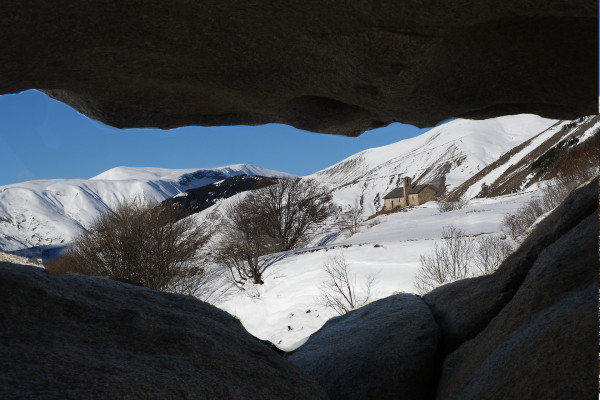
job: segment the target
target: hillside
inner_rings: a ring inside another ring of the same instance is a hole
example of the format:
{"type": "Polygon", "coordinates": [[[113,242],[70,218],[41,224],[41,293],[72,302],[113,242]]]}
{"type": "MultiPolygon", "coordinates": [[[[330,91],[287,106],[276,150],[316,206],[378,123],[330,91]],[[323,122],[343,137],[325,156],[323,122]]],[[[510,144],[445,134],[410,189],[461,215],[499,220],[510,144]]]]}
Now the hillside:
{"type": "Polygon", "coordinates": [[[466,120],[455,120],[434,128],[420,136],[389,145],[360,152],[330,167],[308,176],[331,188],[336,202],[346,208],[358,207],[365,217],[373,214],[383,206],[383,196],[401,184],[401,177],[410,176],[414,184],[431,183],[435,185],[443,192],[449,192],[494,161],[504,153],[537,135],[557,122],[532,115],[514,115],[480,121],[466,120]]]}
{"type": "Polygon", "coordinates": [[[505,153],[497,160],[490,164],[457,187],[448,196],[448,200],[453,201],[460,199],[470,199],[474,197],[491,197],[514,193],[527,188],[543,180],[548,180],[556,177],[560,173],[562,160],[570,164],[569,168],[576,168],[576,164],[589,163],[596,164],[599,147],[600,116],[587,116],[574,121],[560,121],[551,127],[505,153]]]}
{"type": "MultiPolygon", "coordinates": [[[[514,115],[482,121],[456,120],[435,128],[420,136],[382,147],[363,151],[332,166],[307,177],[331,188],[336,203],[344,210],[358,207],[364,217],[371,215],[382,207],[382,196],[397,186],[403,176],[412,176],[414,183],[432,182],[443,190],[451,190],[494,161],[501,155],[552,125],[554,121],[531,115],[514,115]]],[[[0,187],[0,250],[8,251],[38,246],[60,245],[69,241],[75,234],[89,225],[100,210],[142,193],[151,200],[160,201],[173,197],[187,190],[197,188],[237,175],[290,176],[284,173],[245,164],[239,164],[212,169],[180,169],[117,167],[89,179],[52,180],[32,181],[0,187]]],[[[323,231],[329,232],[336,227],[331,222],[323,231]]],[[[186,199],[174,200],[186,203],[186,199]]]]}
{"type": "Polygon", "coordinates": [[[181,193],[186,190],[215,182],[235,175],[290,176],[288,174],[245,164],[239,164],[211,169],[177,169],[120,167],[114,168],[90,179],[63,179],[30,181],[10,185],[0,186],[0,251],[11,251],[30,247],[62,244],[67,242],[82,229],[87,228],[101,210],[138,195],[142,195],[151,200],[161,201],[181,193]]]}
{"type": "Polygon", "coordinates": [[[247,284],[244,291],[232,290],[228,296],[213,303],[239,318],[246,329],[255,336],[270,341],[283,350],[290,351],[302,344],[308,336],[318,330],[330,318],[338,314],[333,310],[320,303],[321,287],[328,277],[322,266],[336,256],[343,255],[350,268],[350,276],[354,281],[359,296],[365,291],[364,286],[369,275],[375,275],[372,300],[386,297],[396,292],[414,293],[414,277],[420,265],[419,257],[432,251],[435,243],[441,240],[443,227],[453,225],[464,230],[467,235],[474,237],[502,234],[500,224],[505,213],[516,210],[536,194],[532,191],[490,199],[474,199],[463,209],[445,213],[439,213],[437,202],[432,202],[397,213],[379,216],[372,220],[363,222],[355,235],[342,234],[325,245],[296,250],[277,255],[265,270],[263,275],[264,285],[247,284]]]}
{"type": "MultiPolygon", "coordinates": [[[[322,227],[320,232],[308,247],[275,256],[264,272],[264,285],[249,285],[243,292],[231,291],[228,297],[217,300],[215,304],[237,316],[248,330],[259,338],[268,340],[285,350],[295,349],[312,333],[319,329],[326,320],[336,315],[335,311],[322,305],[319,300],[322,283],[328,278],[322,266],[335,256],[343,255],[349,265],[358,290],[362,290],[369,274],[376,277],[372,300],[385,297],[395,292],[414,292],[414,279],[422,255],[428,254],[441,239],[443,227],[454,225],[472,237],[502,235],[500,223],[505,214],[517,210],[538,194],[539,185],[532,181],[526,189],[500,196],[472,199],[464,209],[443,213],[439,211],[437,201],[396,213],[378,216],[360,224],[359,231],[353,235],[332,221],[322,227]]],[[[381,207],[383,195],[397,185],[406,174],[421,183],[431,181],[441,182],[450,191],[496,162],[500,156],[509,157],[521,149],[537,147],[560,131],[563,137],[573,131],[572,122],[545,120],[535,116],[519,115],[484,121],[454,121],[432,130],[421,136],[379,148],[363,151],[329,168],[306,177],[331,187],[336,205],[343,208],[359,206],[364,217],[381,207]],[[562,126],[572,126],[563,131],[562,126]]],[[[241,194],[216,204],[193,217],[200,224],[219,224],[218,217],[226,205],[241,194]]],[[[580,124],[590,127],[594,125],[587,119],[580,124]]]]}
{"type": "Polygon", "coordinates": [[[197,188],[189,189],[175,196],[163,201],[163,204],[176,205],[180,206],[183,211],[183,216],[188,216],[202,211],[214,205],[220,200],[228,198],[242,192],[256,189],[275,182],[272,177],[266,177],[258,175],[237,175],[212,183],[197,188]]]}

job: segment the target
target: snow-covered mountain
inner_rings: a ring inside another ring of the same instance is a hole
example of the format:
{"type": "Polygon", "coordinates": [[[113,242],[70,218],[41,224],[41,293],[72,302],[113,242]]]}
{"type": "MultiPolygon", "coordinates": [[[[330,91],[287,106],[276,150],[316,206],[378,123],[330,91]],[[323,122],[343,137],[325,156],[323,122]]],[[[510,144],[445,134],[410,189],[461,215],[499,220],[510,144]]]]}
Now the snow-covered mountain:
{"type": "Polygon", "coordinates": [[[114,168],[90,179],[61,179],[29,181],[0,187],[0,250],[9,251],[36,246],[66,243],[83,228],[88,227],[100,211],[140,194],[151,200],[161,201],[189,189],[205,185],[236,175],[291,176],[288,174],[246,164],[238,164],[209,169],[174,169],[135,167],[120,167],[114,168]]]}
{"type": "MultiPolygon", "coordinates": [[[[435,201],[397,213],[379,216],[360,225],[357,233],[351,235],[332,224],[326,227],[308,248],[281,253],[263,273],[264,285],[257,285],[214,300],[214,304],[237,316],[248,330],[259,338],[269,340],[285,350],[294,349],[336,312],[320,304],[321,285],[328,278],[322,267],[332,256],[344,255],[357,288],[363,286],[369,274],[377,274],[372,299],[384,297],[398,291],[412,291],[420,256],[428,253],[442,236],[442,227],[453,224],[473,236],[498,235],[503,215],[519,208],[535,195],[533,187],[526,192],[491,198],[473,199],[465,208],[441,214],[435,201]]],[[[331,189],[336,203],[344,208],[359,207],[364,217],[372,215],[383,206],[383,196],[401,183],[401,177],[410,176],[414,183],[432,182],[449,193],[519,146],[524,148],[565,124],[531,115],[515,115],[480,121],[456,120],[435,128],[418,137],[358,153],[328,168],[306,177],[317,181],[331,189]]],[[[191,188],[199,187],[237,175],[281,176],[286,174],[245,165],[238,165],[209,170],[171,170],[156,168],[115,168],[88,180],[35,181],[0,187],[0,250],[68,241],[74,233],[91,222],[99,210],[143,191],[146,196],[158,200],[171,197],[191,188]]],[[[216,221],[209,216],[219,213],[223,206],[248,193],[243,192],[229,198],[217,200],[213,206],[190,217],[201,224],[216,221]]]]}
{"type": "Polygon", "coordinates": [[[580,118],[574,121],[559,121],[551,127],[538,134],[502,155],[499,159],[490,164],[457,187],[449,195],[447,200],[470,199],[477,197],[487,197],[498,196],[521,191],[543,180],[549,180],[556,176],[558,166],[553,164],[562,159],[568,159],[570,163],[584,164],[586,156],[594,159],[589,163],[597,166],[598,142],[598,136],[600,132],[600,116],[595,115],[580,118]]]}
{"type": "Polygon", "coordinates": [[[431,183],[447,193],[496,160],[499,156],[554,125],[557,121],[543,118],[533,115],[522,114],[477,121],[471,120],[455,120],[434,128],[422,135],[385,146],[362,151],[332,166],[307,177],[314,179],[332,189],[335,201],[344,207],[360,207],[364,216],[372,215],[383,207],[383,196],[400,185],[403,176],[410,176],[414,184],[431,183]]]}
{"type": "MultiPolygon", "coordinates": [[[[399,185],[403,176],[410,176],[414,183],[433,183],[443,190],[450,191],[493,162],[502,154],[537,135],[557,122],[532,115],[515,115],[480,121],[455,120],[435,128],[420,136],[358,153],[328,168],[306,177],[317,181],[332,189],[335,202],[345,209],[358,207],[364,217],[371,215],[382,208],[384,195],[399,185]]],[[[30,247],[65,243],[83,228],[88,227],[99,211],[141,193],[151,200],[161,201],[185,191],[238,175],[284,176],[288,174],[245,164],[209,169],[180,169],[116,167],[90,179],[50,180],[31,181],[0,187],[0,250],[8,251],[30,247]]]]}

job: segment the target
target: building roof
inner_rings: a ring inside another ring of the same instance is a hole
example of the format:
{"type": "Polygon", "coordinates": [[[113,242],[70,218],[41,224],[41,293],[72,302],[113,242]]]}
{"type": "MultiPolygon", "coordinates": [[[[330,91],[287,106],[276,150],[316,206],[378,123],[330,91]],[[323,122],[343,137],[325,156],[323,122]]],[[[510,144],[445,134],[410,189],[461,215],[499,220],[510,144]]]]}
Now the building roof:
{"type": "Polygon", "coordinates": [[[383,197],[384,199],[395,198],[399,198],[404,196],[404,192],[403,188],[396,188],[383,197]]]}
{"type": "MultiPolygon", "coordinates": [[[[427,184],[424,184],[420,185],[416,185],[411,187],[408,193],[409,194],[416,194],[421,192],[424,188],[429,187],[435,191],[437,194],[437,190],[433,185],[427,184]]],[[[404,197],[404,188],[396,188],[383,197],[385,199],[395,198],[399,198],[404,197]]]]}

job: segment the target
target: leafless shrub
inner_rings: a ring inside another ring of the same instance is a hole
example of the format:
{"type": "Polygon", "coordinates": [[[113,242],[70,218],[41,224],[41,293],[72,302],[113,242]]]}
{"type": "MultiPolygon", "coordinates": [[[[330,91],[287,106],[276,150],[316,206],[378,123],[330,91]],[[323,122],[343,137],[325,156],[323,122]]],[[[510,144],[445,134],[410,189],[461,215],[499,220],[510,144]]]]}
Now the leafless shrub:
{"type": "Polygon", "coordinates": [[[509,254],[513,251],[513,247],[510,242],[497,235],[485,235],[475,239],[475,243],[474,262],[477,274],[487,274],[495,270],[509,254]]]}
{"type": "Polygon", "coordinates": [[[360,223],[362,222],[362,218],[361,211],[359,206],[355,206],[345,213],[345,217],[344,222],[345,228],[349,230],[351,234],[355,234],[358,232],[360,223]]]}
{"type": "Polygon", "coordinates": [[[207,235],[189,219],[178,220],[179,210],[171,206],[165,207],[138,197],[101,213],[89,229],[74,239],[63,256],[46,267],[51,273],[79,273],[96,276],[105,276],[113,279],[136,283],[156,290],[177,291],[180,281],[194,272],[198,276],[203,275],[195,262],[196,251],[207,241],[207,235]]]}
{"type": "Polygon", "coordinates": [[[542,208],[547,211],[554,209],[557,206],[565,199],[570,191],[575,188],[564,185],[559,185],[553,184],[549,182],[541,188],[542,195],[540,199],[542,208]]]}
{"type": "Polygon", "coordinates": [[[262,273],[272,258],[264,255],[291,250],[306,243],[317,226],[332,214],[333,208],[331,204],[331,195],[314,181],[297,179],[280,179],[277,183],[248,193],[243,199],[234,202],[226,208],[224,217],[221,222],[220,237],[217,253],[217,261],[228,268],[230,280],[241,289],[249,279],[255,284],[263,284],[262,273]]]}
{"type": "Polygon", "coordinates": [[[216,261],[228,267],[229,280],[241,289],[248,280],[255,284],[263,284],[262,273],[267,262],[263,255],[278,251],[277,243],[269,236],[264,233],[260,226],[265,222],[261,220],[261,213],[256,210],[254,204],[246,199],[238,199],[225,208],[225,218],[221,221],[220,240],[216,252],[216,261]]]}
{"type": "Polygon", "coordinates": [[[85,264],[81,264],[79,260],[69,255],[67,251],[59,257],[54,259],[49,260],[45,263],[44,267],[49,273],[54,274],[61,274],[78,273],[86,275],[94,275],[91,270],[85,264]]]}
{"type": "Polygon", "coordinates": [[[415,290],[420,294],[425,294],[444,283],[488,273],[494,271],[512,250],[511,244],[497,235],[488,235],[475,238],[465,235],[464,231],[454,226],[443,227],[441,244],[435,244],[433,252],[428,255],[421,255],[420,260],[421,266],[415,277],[415,290]]]}
{"type": "Polygon", "coordinates": [[[535,222],[539,217],[553,209],[561,203],[576,186],[572,181],[568,185],[557,183],[558,179],[553,181],[548,182],[541,188],[539,196],[532,197],[524,206],[516,210],[516,212],[506,214],[503,219],[501,225],[503,231],[514,240],[524,234],[535,222]]]}
{"type": "Polygon", "coordinates": [[[462,200],[452,201],[439,201],[438,205],[440,213],[441,213],[458,210],[463,208],[468,204],[467,200],[460,199],[462,200]]]}
{"type": "Polygon", "coordinates": [[[472,241],[466,237],[464,231],[452,225],[443,228],[442,232],[443,240],[442,245],[435,244],[433,253],[429,255],[421,255],[420,260],[421,267],[418,271],[415,277],[415,288],[418,293],[423,294],[427,293],[436,287],[448,282],[468,277],[471,273],[472,252],[473,246],[472,241]]]}
{"type": "Polygon", "coordinates": [[[319,303],[334,310],[340,315],[342,315],[353,309],[360,307],[369,301],[372,295],[372,290],[376,275],[367,275],[363,291],[358,293],[356,287],[356,276],[351,273],[349,266],[343,255],[339,255],[331,257],[323,264],[323,269],[328,273],[328,280],[322,283],[320,291],[319,303]]]}
{"type": "Polygon", "coordinates": [[[514,240],[525,230],[521,222],[518,214],[514,213],[508,213],[504,215],[501,224],[501,228],[503,232],[514,240]]]}

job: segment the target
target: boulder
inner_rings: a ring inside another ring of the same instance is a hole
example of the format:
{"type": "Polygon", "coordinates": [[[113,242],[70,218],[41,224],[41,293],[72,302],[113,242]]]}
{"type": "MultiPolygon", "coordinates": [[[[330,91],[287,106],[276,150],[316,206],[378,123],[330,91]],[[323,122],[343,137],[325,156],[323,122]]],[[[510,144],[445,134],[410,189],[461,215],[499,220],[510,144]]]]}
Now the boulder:
{"type": "MultiPolygon", "coordinates": [[[[478,335],[489,323],[512,299],[530,270],[538,260],[540,254],[564,235],[568,234],[582,221],[590,215],[598,215],[598,177],[577,189],[559,206],[546,217],[539,221],[516,251],[506,259],[494,274],[454,282],[440,287],[423,297],[432,311],[441,331],[441,353],[448,354],[466,341],[478,335]]],[[[579,251],[576,247],[571,251],[579,251]]]]}
{"type": "Polygon", "coordinates": [[[598,112],[598,59],[598,2],[587,0],[424,1],[388,0],[373,2],[339,0],[298,2],[255,1],[193,1],[131,0],[124,2],[86,1],[84,6],[78,2],[4,0],[0,21],[0,93],[14,93],[35,87],[91,117],[116,127],[150,127],[169,128],[187,125],[224,125],[282,123],[313,131],[354,136],[396,121],[429,127],[450,117],[485,118],[514,113],[535,113],[550,118],[569,119],[598,112]]]}
{"type": "Polygon", "coordinates": [[[473,339],[465,343],[445,359],[436,397],[441,400],[475,400],[530,399],[581,400],[598,398],[598,221],[597,215],[589,215],[575,227],[541,252],[513,298],[487,326],[473,339]]]}
{"type": "Polygon", "coordinates": [[[316,382],[302,373],[299,369],[247,333],[240,322],[225,312],[191,297],[159,292],[106,279],[71,275],[50,275],[39,268],[0,262],[0,399],[245,399],[327,399],[326,395],[316,382]]]}
{"type": "Polygon", "coordinates": [[[399,294],[377,301],[339,317],[331,319],[317,332],[310,336],[309,340],[288,358],[309,375],[313,377],[324,387],[331,399],[428,399],[435,384],[435,361],[438,338],[438,329],[428,308],[422,300],[416,296],[407,294],[399,294]]]}

